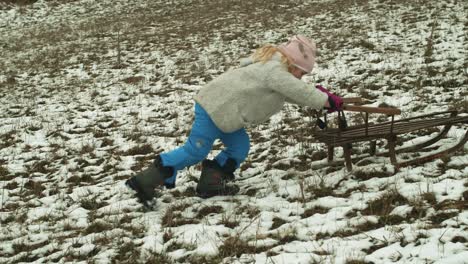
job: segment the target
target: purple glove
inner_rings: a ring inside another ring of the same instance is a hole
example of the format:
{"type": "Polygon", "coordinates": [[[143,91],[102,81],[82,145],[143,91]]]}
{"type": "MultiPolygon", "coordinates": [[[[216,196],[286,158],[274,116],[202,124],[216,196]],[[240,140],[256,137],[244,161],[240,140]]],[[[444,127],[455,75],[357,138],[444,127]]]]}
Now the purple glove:
{"type": "Polygon", "coordinates": [[[316,85],[316,88],[325,93],[328,95],[330,95],[330,92],[322,86],[320,85],[316,85]]]}
{"type": "Polygon", "coordinates": [[[340,97],[330,92],[322,86],[320,85],[316,85],[316,88],[325,93],[328,95],[328,100],[330,107],[326,109],[328,109],[328,113],[332,113],[333,112],[342,110],[343,104],[343,99],[340,97]]]}

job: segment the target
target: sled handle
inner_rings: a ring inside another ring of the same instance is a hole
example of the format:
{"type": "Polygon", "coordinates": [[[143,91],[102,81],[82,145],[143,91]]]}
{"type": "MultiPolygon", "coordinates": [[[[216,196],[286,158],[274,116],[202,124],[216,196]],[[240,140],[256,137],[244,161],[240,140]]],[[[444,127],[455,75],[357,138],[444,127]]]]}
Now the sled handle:
{"type": "Polygon", "coordinates": [[[361,97],[350,97],[346,98],[341,98],[343,99],[343,103],[348,104],[363,104],[364,102],[361,97]]]}
{"type": "Polygon", "coordinates": [[[348,111],[357,112],[374,113],[378,113],[390,115],[399,115],[401,114],[401,110],[397,108],[383,107],[375,107],[363,106],[359,106],[344,104],[343,106],[343,110],[348,111]]]}

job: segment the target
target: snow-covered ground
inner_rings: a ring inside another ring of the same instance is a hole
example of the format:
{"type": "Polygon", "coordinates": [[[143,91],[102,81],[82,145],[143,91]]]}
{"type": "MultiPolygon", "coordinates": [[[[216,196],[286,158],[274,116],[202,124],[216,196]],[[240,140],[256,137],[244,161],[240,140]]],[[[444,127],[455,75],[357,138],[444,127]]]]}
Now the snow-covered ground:
{"type": "MultiPolygon", "coordinates": [[[[372,158],[359,163],[351,173],[341,166],[315,169],[313,165],[325,161],[327,148],[312,138],[315,121],[309,109],[290,105],[268,122],[249,130],[252,142],[250,156],[237,173],[236,183],[241,193],[231,197],[198,198],[194,191],[200,168],[195,166],[180,172],[175,189],[162,191],[155,211],[146,212],[122,183],[133,174],[149,164],[157,153],[170,150],[184,142],[193,118],[193,96],[203,84],[237,64],[239,59],[263,44],[284,42],[290,34],[301,33],[315,38],[320,50],[317,68],[304,80],[312,84],[319,83],[346,97],[362,96],[376,105],[384,103],[400,108],[406,117],[450,109],[468,113],[468,1],[300,0],[283,1],[199,0],[101,0],[39,1],[32,5],[12,6],[0,3],[0,262],[171,263],[468,263],[468,145],[450,157],[396,171],[387,158],[372,158]]],[[[459,123],[439,144],[441,148],[454,144],[468,127],[459,123]]],[[[436,134],[436,129],[405,135],[403,139],[416,141],[436,134]]],[[[388,120],[384,115],[370,115],[373,122],[388,120]]],[[[353,148],[359,153],[367,148],[366,143],[353,148]]],[[[215,155],[223,145],[217,143],[210,157],[215,155]]],[[[357,122],[358,115],[349,114],[348,119],[357,122]]],[[[341,149],[336,149],[336,157],[342,158],[341,149]]]]}

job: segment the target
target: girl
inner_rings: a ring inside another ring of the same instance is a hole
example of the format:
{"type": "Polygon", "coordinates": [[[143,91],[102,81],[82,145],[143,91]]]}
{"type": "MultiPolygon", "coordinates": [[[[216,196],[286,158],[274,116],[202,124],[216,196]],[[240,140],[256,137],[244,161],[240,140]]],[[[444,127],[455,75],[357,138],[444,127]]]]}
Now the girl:
{"type": "Polygon", "coordinates": [[[158,155],[153,163],[145,170],[127,180],[126,184],[135,191],[137,196],[142,203],[147,206],[154,196],[156,187],[164,185],[168,188],[174,188],[177,171],[202,161],[202,171],[196,190],[201,197],[209,197],[229,192],[224,183],[234,178],[234,172],[246,158],[249,150],[249,137],[246,132],[245,127],[262,123],[281,110],[285,102],[289,102],[318,109],[327,108],[329,112],[341,109],[343,102],[341,98],[329,92],[319,85],[316,90],[301,80],[302,76],[311,72],[315,63],[316,49],[315,43],[302,35],[292,36],[289,41],[278,46],[267,45],[255,51],[253,55],[241,61],[241,67],[226,72],[204,86],[195,97],[195,116],[191,132],[185,144],[175,150],[158,155]],[[213,160],[204,160],[209,153],[216,139],[220,139],[226,147],[213,160]]]}

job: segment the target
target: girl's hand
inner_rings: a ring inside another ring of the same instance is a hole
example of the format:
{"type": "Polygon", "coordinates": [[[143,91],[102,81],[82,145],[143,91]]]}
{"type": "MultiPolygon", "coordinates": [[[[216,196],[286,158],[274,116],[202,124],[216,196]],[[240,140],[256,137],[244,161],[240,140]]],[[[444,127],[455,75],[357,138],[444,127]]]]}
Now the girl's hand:
{"type": "Polygon", "coordinates": [[[328,110],[329,113],[337,111],[341,111],[343,108],[343,99],[340,97],[336,95],[330,93],[329,97],[328,98],[329,107],[328,110]]]}
{"type": "Polygon", "coordinates": [[[325,103],[324,108],[328,109],[328,113],[332,113],[333,112],[342,110],[343,105],[343,101],[342,98],[330,92],[322,86],[320,85],[316,85],[316,88],[321,91],[327,94],[328,96],[328,101],[325,103]]]}

